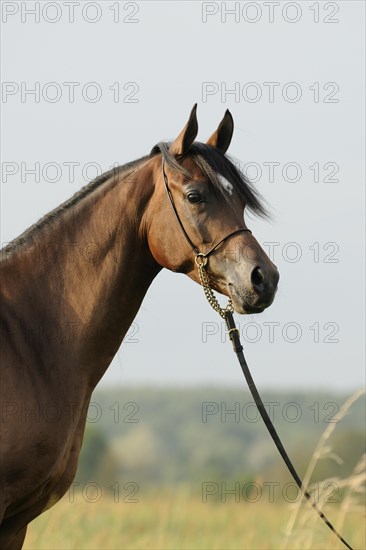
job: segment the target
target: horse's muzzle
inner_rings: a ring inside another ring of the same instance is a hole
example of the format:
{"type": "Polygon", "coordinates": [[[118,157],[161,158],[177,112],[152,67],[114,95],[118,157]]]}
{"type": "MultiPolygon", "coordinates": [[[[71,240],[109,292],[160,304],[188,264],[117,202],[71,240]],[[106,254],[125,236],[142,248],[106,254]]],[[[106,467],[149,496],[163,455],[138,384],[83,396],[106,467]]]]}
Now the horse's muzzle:
{"type": "Polygon", "coordinates": [[[235,310],[239,313],[261,313],[272,304],[278,287],[279,275],[277,268],[273,265],[254,266],[250,275],[250,283],[244,286],[233,283],[229,283],[229,289],[235,310]]]}

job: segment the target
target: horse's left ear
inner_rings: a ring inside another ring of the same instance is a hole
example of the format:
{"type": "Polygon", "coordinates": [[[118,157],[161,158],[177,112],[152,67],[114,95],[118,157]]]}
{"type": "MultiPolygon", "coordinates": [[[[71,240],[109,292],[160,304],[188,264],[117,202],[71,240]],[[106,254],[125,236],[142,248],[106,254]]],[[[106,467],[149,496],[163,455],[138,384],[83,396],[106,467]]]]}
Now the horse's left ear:
{"type": "Polygon", "coordinates": [[[170,146],[169,151],[172,155],[176,156],[185,154],[189,148],[192,144],[196,137],[198,132],[198,125],[196,113],[197,107],[197,102],[193,107],[191,111],[189,119],[187,123],[177,138],[173,142],[170,146]]]}
{"type": "Polygon", "coordinates": [[[211,136],[206,143],[221,150],[224,154],[226,152],[231,142],[232,137],[234,128],[233,118],[229,110],[226,110],[225,114],[217,129],[211,136]]]}

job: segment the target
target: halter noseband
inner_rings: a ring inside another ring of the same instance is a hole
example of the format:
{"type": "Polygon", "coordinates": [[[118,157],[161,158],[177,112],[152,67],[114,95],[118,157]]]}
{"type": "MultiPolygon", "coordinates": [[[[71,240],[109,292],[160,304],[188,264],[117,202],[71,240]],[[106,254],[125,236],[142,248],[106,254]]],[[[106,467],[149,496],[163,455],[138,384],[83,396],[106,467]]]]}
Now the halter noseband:
{"type": "Polygon", "coordinates": [[[173,211],[183,233],[195,256],[195,263],[198,269],[200,280],[204,290],[207,299],[212,307],[224,318],[225,318],[227,311],[233,312],[232,300],[230,298],[227,305],[225,308],[221,308],[211,288],[211,283],[209,275],[205,269],[204,269],[207,264],[208,258],[220,245],[233,236],[241,232],[247,232],[251,233],[251,230],[247,228],[240,228],[230,233],[219,241],[206,253],[200,252],[199,250],[192,241],[184,227],[176,208],[173,197],[168,185],[168,182],[164,167],[164,158],[162,158],[162,172],[165,186],[173,211]]]}

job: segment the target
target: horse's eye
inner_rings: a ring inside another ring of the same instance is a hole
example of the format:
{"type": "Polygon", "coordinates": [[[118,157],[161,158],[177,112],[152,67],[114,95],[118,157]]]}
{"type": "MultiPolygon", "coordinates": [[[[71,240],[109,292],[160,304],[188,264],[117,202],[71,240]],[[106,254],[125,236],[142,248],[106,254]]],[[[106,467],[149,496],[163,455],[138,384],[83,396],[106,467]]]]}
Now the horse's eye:
{"type": "Polygon", "coordinates": [[[194,204],[202,201],[202,197],[200,193],[196,191],[187,193],[187,198],[189,202],[194,204]]]}

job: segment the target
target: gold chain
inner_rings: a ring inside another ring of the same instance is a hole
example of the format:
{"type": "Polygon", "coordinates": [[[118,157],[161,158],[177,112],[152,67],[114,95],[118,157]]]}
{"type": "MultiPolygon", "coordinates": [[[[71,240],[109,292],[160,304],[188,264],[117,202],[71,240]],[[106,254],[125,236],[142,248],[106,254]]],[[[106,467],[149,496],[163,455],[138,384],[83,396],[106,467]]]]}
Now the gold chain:
{"type": "Polygon", "coordinates": [[[203,288],[206,298],[213,309],[218,312],[221,317],[225,318],[228,311],[232,313],[234,312],[234,309],[230,298],[225,308],[221,308],[219,303],[211,288],[210,283],[211,283],[209,275],[206,270],[205,267],[207,263],[207,258],[204,254],[200,253],[196,255],[195,262],[197,266],[201,284],[203,288]]]}

